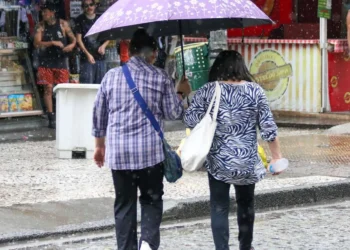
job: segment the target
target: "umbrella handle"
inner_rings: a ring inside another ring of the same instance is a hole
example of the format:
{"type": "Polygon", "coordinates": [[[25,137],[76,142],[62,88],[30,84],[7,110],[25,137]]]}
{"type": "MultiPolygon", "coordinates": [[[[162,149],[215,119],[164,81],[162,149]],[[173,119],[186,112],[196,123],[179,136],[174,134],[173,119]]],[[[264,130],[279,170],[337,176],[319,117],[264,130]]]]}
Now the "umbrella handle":
{"type": "Polygon", "coordinates": [[[184,52],[183,41],[183,37],[182,24],[181,20],[178,21],[179,25],[180,41],[181,47],[182,63],[183,72],[183,76],[186,76],[185,71],[185,67],[184,52]]]}
{"type": "MultiPolygon", "coordinates": [[[[180,36],[181,50],[182,60],[183,76],[186,77],[185,66],[184,52],[183,41],[183,37],[182,24],[181,20],[177,21],[179,22],[179,30],[180,36]]],[[[190,103],[188,95],[187,97],[187,104],[189,108],[190,104],[190,103]]]]}

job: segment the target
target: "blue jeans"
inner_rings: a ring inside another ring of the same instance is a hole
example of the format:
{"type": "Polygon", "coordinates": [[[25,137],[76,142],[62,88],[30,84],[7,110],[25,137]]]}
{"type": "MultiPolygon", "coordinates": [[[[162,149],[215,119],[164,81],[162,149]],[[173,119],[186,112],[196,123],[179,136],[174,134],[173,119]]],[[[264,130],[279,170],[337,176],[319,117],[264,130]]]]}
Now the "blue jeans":
{"type": "MultiPolygon", "coordinates": [[[[211,226],[216,250],[229,250],[229,219],[228,221],[230,202],[230,198],[229,193],[231,185],[215,179],[214,177],[209,174],[210,199],[211,211],[211,226]]],[[[237,219],[239,230],[239,236],[240,250],[250,250],[253,238],[254,216],[255,218],[254,203],[254,196],[255,184],[250,185],[241,185],[243,186],[234,185],[236,193],[237,213],[237,219]]]]}
{"type": "Polygon", "coordinates": [[[94,65],[88,62],[89,61],[81,60],[80,65],[80,83],[91,84],[100,84],[106,72],[106,62],[103,60],[96,60],[94,65]]]}

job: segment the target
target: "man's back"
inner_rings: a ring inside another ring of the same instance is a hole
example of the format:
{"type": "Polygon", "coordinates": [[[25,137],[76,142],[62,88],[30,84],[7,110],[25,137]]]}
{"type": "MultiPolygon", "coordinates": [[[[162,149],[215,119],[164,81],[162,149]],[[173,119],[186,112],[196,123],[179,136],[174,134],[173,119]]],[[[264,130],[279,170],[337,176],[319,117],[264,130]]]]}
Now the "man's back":
{"type": "MultiPolygon", "coordinates": [[[[106,159],[111,169],[122,169],[127,166],[132,169],[140,169],[157,164],[164,160],[164,156],[162,148],[162,142],[147,118],[142,111],[131,92],[125,78],[121,67],[109,70],[101,84],[101,94],[105,95],[106,101],[105,106],[108,113],[103,114],[104,118],[108,117],[107,140],[107,148],[114,150],[107,153],[106,159]]],[[[149,64],[139,57],[132,57],[127,64],[130,70],[132,77],[142,96],[145,100],[148,106],[163,129],[164,119],[174,120],[178,118],[182,115],[183,109],[181,102],[177,97],[175,93],[172,81],[164,71],[149,64]]],[[[103,126],[101,122],[96,121],[95,126],[99,127],[103,126]]]]}

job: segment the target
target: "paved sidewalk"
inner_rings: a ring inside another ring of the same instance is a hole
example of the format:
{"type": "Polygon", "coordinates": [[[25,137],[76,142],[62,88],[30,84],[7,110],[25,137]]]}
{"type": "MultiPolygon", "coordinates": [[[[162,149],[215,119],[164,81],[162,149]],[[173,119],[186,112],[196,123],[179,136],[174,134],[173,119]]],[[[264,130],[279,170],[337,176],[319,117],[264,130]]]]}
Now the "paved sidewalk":
{"type": "MultiPolygon", "coordinates": [[[[92,160],[79,159],[69,160],[57,159],[55,153],[55,141],[27,142],[0,144],[0,194],[1,206],[10,206],[16,204],[21,204],[78,199],[108,197],[113,197],[114,192],[109,169],[105,168],[100,169],[96,167],[92,160]]],[[[283,155],[291,161],[291,168],[279,177],[273,179],[276,186],[282,187],[291,183],[298,185],[298,181],[293,180],[283,182],[283,178],[313,176],[327,176],[314,179],[314,183],[329,177],[350,177],[350,170],[341,166],[348,164],[350,143],[349,142],[350,137],[342,136],[331,137],[324,135],[322,130],[293,130],[279,129],[283,155]],[[330,138],[341,138],[334,141],[333,146],[328,146],[330,138]],[[328,152],[336,152],[343,155],[339,160],[336,155],[332,155],[328,152]],[[336,165],[332,164],[332,160],[337,160],[336,165]],[[339,144],[340,139],[345,141],[339,144]],[[282,181],[279,185],[278,179],[282,181]]],[[[194,195],[198,197],[208,195],[206,174],[200,172],[185,176],[176,185],[166,185],[165,199],[190,198],[194,195]]],[[[165,133],[170,145],[176,147],[184,136],[184,131],[165,133]]],[[[260,184],[268,186],[269,180],[260,184]]],[[[265,143],[261,144],[266,147],[265,143]]],[[[305,182],[301,181],[301,185],[305,182]]]]}
{"type": "MultiPolygon", "coordinates": [[[[25,236],[40,236],[75,231],[109,227],[113,224],[112,208],[114,193],[110,171],[106,168],[98,169],[91,160],[60,160],[55,157],[55,141],[4,143],[0,144],[0,226],[0,242],[25,236]]],[[[279,129],[283,155],[291,161],[290,168],[280,176],[274,177],[270,175],[263,181],[257,184],[257,206],[262,209],[287,206],[345,197],[350,194],[350,176],[349,157],[350,137],[328,135],[322,130],[305,130],[279,129]]],[[[197,172],[190,174],[185,173],[184,177],[175,184],[165,183],[165,218],[185,218],[191,216],[208,215],[208,198],[209,192],[206,172],[197,172]]],[[[172,146],[176,147],[184,135],[184,131],[166,132],[167,138],[172,146]]]]}
{"type": "MultiPolygon", "coordinates": [[[[41,125],[36,127],[31,126],[28,123],[27,129],[23,130],[24,129],[11,131],[10,126],[7,126],[7,130],[0,130],[0,143],[5,143],[25,141],[40,141],[55,140],[56,135],[56,131],[41,125]]],[[[350,117],[349,120],[341,119],[324,118],[314,117],[299,117],[281,116],[275,118],[277,124],[280,128],[319,129],[327,129],[338,125],[342,125],[350,122],[350,117]]],[[[165,130],[168,132],[181,132],[185,130],[184,124],[180,121],[169,121],[165,123],[165,130]]],[[[37,118],[38,122],[42,122],[42,118],[37,118]]],[[[1,120],[0,122],[0,128],[1,126],[1,120]]]]}

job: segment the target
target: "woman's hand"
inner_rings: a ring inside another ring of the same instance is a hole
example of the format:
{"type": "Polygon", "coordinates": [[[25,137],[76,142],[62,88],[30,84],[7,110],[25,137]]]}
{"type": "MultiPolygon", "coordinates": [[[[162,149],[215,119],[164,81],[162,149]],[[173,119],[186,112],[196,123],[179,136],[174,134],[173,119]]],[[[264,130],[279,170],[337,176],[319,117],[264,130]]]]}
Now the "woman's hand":
{"type": "MultiPolygon", "coordinates": [[[[270,161],[269,165],[272,164],[276,163],[276,162],[282,158],[283,157],[279,158],[274,158],[270,161]]],[[[272,175],[279,175],[283,172],[274,172],[276,173],[272,173],[272,175]]]]}
{"type": "Polygon", "coordinates": [[[91,54],[87,54],[87,58],[89,63],[91,64],[95,64],[96,63],[94,58],[91,54]]]}

